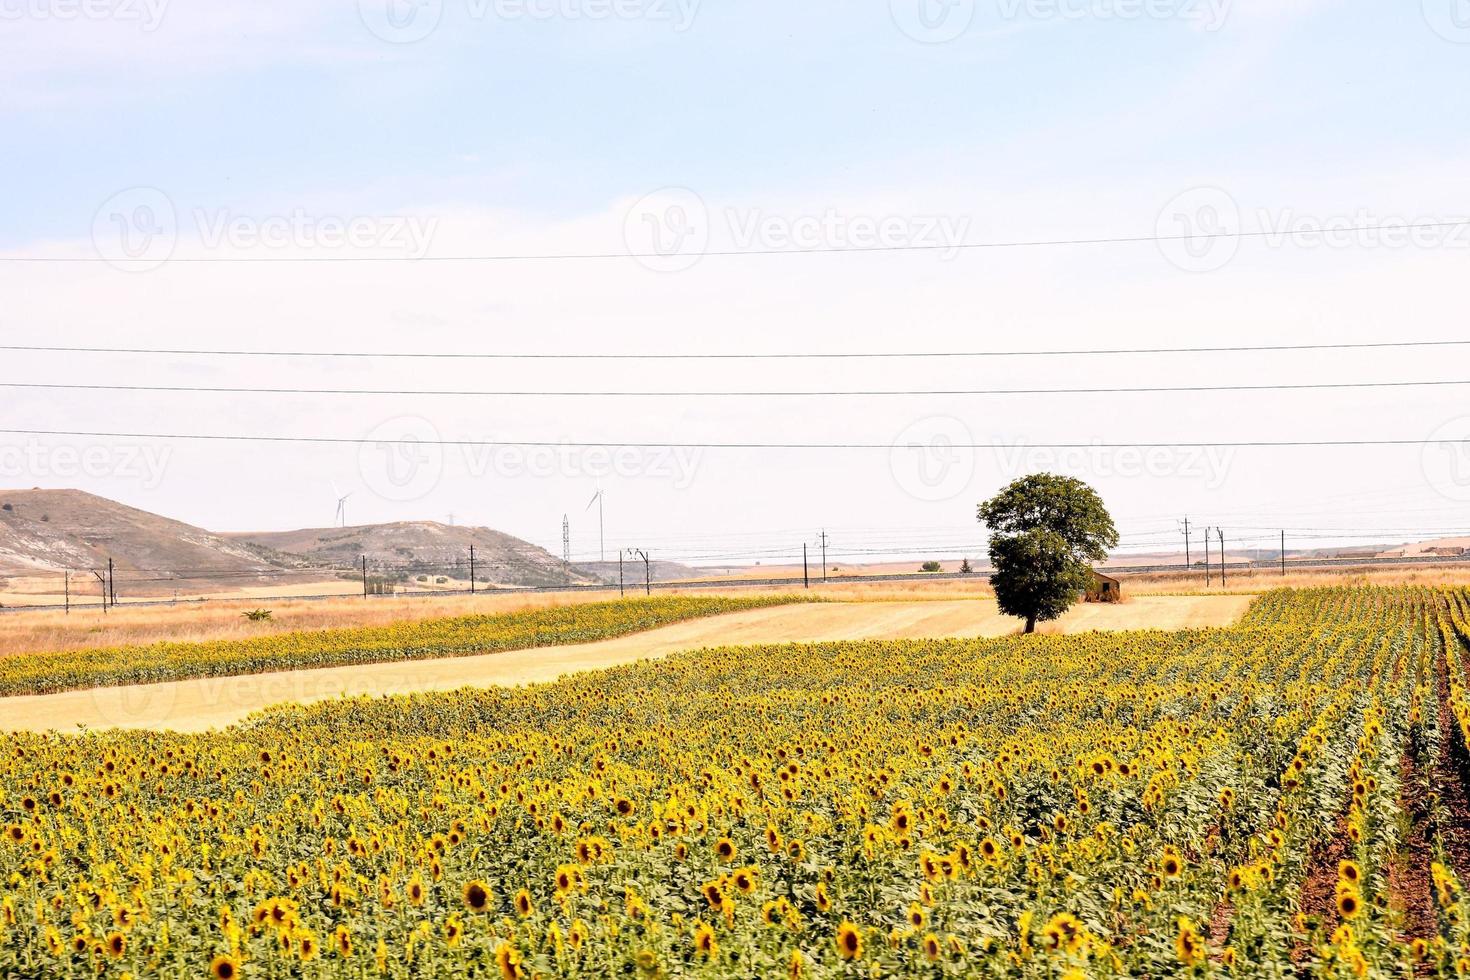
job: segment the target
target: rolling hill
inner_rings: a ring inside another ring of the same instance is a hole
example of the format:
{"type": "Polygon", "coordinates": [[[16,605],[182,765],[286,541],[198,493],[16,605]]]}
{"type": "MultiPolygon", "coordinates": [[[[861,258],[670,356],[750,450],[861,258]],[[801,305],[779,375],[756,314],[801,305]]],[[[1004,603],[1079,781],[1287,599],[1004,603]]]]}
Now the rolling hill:
{"type": "Polygon", "coordinates": [[[545,586],[597,583],[597,574],[574,566],[564,572],[561,561],[538,546],[492,529],[417,522],[271,532],[216,533],[75,489],[0,490],[0,592],[48,594],[61,591],[61,572],[71,571],[75,588],[92,589],[92,573],[105,571],[109,558],[114,561],[117,593],[135,598],[290,586],[345,577],[353,577],[360,558],[366,555],[372,575],[403,584],[443,576],[462,585],[468,578],[468,553],[472,543],[476,551],[476,579],[493,586],[545,586]],[[22,589],[22,580],[40,584],[22,589]]]}
{"type": "Polygon", "coordinates": [[[365,555],[370,570],[388,578],[445,577],[458,581],[469,580],[468,558],[471,544],[476,550],[476,579],[484,583],[506,586],[545,586],[589,583],[594,580],[575,566],[564,571],[562,562],[543,548],[490,528],[450,525],[434,522],[400,522],[384,524],[271,532],[249,532],[227,535],[234,540],[306,559],[312,563],[337,568],[351,568],[365,555]]]}
{"type": "Polygon", "coordinates": [[[279,580],[283,573],[299,571],[306,562],[249,542],[237,540],[78,490],[0,490],[0,576],[19,576],[70,570],[81,574],[106,568],[109,557],[114,561],[120,581],[149,586],[172,589],[174,581],[215,581],[239,584],[279,580]]]}

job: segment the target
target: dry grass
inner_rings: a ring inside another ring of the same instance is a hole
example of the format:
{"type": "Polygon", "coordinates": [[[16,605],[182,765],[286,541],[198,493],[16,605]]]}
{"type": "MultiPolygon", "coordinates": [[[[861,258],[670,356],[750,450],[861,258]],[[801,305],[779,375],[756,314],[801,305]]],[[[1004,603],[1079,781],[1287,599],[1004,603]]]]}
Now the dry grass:
{"type": "Polygon", "coordinates": [[[1258,593],[1281,587],[1302,588],[1335,585],[1404,585],[1449,586],[1470,585],[1470,564],[1426,566],[1380,566],[1289,570],[1287,575],[1267,569],[1227,569],[1226,583],[1220,584],[1218,569],[1212,574],[1210,587],[1206,587],[1202,573],[1161,573],[1121,576],[1126,594],[1213,594],[1258,593]]]}

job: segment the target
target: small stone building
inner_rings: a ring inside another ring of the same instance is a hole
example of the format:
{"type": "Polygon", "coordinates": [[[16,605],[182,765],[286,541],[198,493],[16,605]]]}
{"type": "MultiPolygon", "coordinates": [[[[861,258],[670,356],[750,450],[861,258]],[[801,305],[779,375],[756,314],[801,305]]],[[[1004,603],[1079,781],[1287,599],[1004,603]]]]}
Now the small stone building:
{"type": "Polygon", "coordinates": [[[1085,596],[1086,602],[1111,603],[1121,602],[1123,597],[1121,584],[1118,579],[1094,570],[1089,577],[1089,584],[1085,596]]]}

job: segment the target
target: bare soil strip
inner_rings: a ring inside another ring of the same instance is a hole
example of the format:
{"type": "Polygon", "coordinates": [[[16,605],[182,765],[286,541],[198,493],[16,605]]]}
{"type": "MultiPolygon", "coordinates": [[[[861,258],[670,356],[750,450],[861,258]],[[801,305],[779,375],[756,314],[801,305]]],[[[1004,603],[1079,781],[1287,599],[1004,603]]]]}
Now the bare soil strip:
{"type": "Polygon", "coordinates": [[[1409,832],[1401,843],[1399,853],[1388,869],[1391,907],[1401,915],[1401,937],[1406,943],[1415,939],[1432,940],[1438,933],[1438,925],[1433,901],[1430,868],[1433,853],[1430,847],[1431,821],[1422,774],[1417,761],[1422,748],[1417,744],[1411,744],[1402,755],[1400,763],[1400,804],[1410,821],[1409,832]]]}
{"type": "Polygon", "coordinates": [[[1453,869],[1462,881],[1470,869],[1470,798],[1466,789],[1466,778],[1470,776],[1470,759],[1449,704],[1448,663],[1442,654],[1437,665],[1437,684],[1439,705],[1440,747],[1431,778],[1429,791],[1439,793],[1444,820],[1431,828],[1443,841],[1453,869]]]}
{"type": "MultiPolygon", "coordinates": [[[[1345,803],[1342,814],[1336,821],[1332,837],[1324,842],[1319,840],[1312,845],[1306,872],[1300,892],[1300,911],[1303,916],[1316,918],[1325,933],[1335,930],[1340,918],[1336,904],[1336,891],[1339,863],[1351,855],[1351,841],[1347,833],[1347,807],[1345,803]]],[[[1293,961],[1305,964],[1312,952],[1302,936],[1293,952],[1293,961]]]]}

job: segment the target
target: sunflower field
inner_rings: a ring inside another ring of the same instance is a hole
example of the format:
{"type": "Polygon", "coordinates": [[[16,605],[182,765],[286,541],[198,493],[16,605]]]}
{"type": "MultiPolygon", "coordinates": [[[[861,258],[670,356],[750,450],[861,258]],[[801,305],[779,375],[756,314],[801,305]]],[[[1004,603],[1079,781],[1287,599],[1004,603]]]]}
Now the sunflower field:
{"type": "Polygon", "coordinates": [[[403,660],[450,657],[604,640],[700,617],[813,600],[791,595],[735,597],[677,596],[632,599],[504,613],[402,622],[387,626],[302,631],[248,638],[78,649],[52,653],[11,655],[0,659],[0,696],[54,692],[73,689],[403,660]]]}
{"type": "Polygon", "coordinates": [[[1466,770],[1470,590],[1347,588],[1269,593],[1232,629],[931,641],[881,641],[703,650],[536,686],[278,707],[224,732],[193,736],[141,732],[7,737],[0,770],[0,974],[9,977],[284,977],[553,976],[1420,977],[1470,974],[1466,770]]]}

